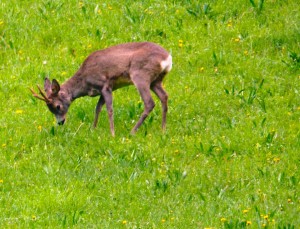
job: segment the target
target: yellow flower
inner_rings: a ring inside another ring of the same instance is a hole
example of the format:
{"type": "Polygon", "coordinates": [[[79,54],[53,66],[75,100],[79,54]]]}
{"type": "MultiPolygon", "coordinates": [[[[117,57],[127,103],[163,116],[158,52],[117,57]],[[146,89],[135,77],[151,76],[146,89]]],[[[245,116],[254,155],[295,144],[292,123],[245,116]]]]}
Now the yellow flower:
{"type": "Polygon", "coordinates": [[[34,215],[32,215],[32,220],[35,221],[36,220],[36,216],[34,215]]]}
{"type": "Polygon", "coordinates": [[[2,147],[5,148],[6,146],[5,142],[3,145],[2,143],[2,147]]]}
{"type": "Polygon", "coordinates": [[[278,163],[280,160],[280,158],[276,157],[272,159],[274,160],[273,161],[276,163],[278,163]]]}
{"type": "Polygon", "coordinates": [[[183,46],[183,40],[180,39],[178,42],[178,45],[181,49],[183,46]]]}
{"type": "Polygon", "coordinates": [[[149,15],[153,15],[153,11],[151,11],[147,9],[146,8],[145,13],[147,13],[149,15]]]}
{"type": "Polygon", "coordinates": [[[246,225],[248,226],[252,224],[252,222],[250,221],[246,221],[246,225]]]}
{"type": "Polygon", "coordinates": [[[0,26],[4,24],[4,21],[0,20],[0,26]]]}
{"type": "Polygon", "coordinates": [[[23,112],[23,110],[19,110],[21,109],[17,110],[16,109],[16,114],[22,114],[23,112]]]}
{"type": "Polygon", "coordinates": [[[223,218],[220,219],[222,223],[226,222],[227,220],[227,219],[223,217],[223,218]]]}
{"type": "Polygon", "coordinates": [[[164,223],[167,221],[164,219],[162,219],[161,222],[164,223]]]}
{"type": "Polygon", "coordinates": [[[123,225],[127,224],[127,222],[128,221],[124,220],[122,222],[123,225]]]}
{"type": "Polygon", "coordinates": [[[41,133],[42,128],[41,124],[40,126],[39,124],[38,129],[41,133]]]}
{"type": "Polygon", "coordinates": [[[246,209],[242,211],[244,214],[248,213],[249,211],[250,210],[246,209]]]}
{"type": "Polygon", "coordinates": [[[0,183],[3,183],[3,179],[0,179],[0,183]]]}

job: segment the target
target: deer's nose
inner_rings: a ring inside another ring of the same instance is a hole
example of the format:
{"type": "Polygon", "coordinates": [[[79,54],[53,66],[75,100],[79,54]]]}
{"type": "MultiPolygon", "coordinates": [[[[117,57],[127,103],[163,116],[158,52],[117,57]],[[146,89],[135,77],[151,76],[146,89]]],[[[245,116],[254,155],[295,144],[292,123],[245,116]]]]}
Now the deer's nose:
{"type": "Polygon", "coordinates": [[[63,120],[58,122],[58,125],[63,125],[65,123],[65,119],[63,120]]]}

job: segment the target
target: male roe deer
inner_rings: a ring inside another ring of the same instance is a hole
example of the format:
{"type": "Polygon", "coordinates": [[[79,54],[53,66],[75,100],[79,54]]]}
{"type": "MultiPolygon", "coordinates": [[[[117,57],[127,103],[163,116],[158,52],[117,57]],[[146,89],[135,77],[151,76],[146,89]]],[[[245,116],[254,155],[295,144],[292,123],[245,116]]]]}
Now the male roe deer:
{"type": "Polygon", "coordinates": [[[74,76],[69,79],[60,86],[57,80],[53,79],[52,84],[48,78],[45,79],[44,86],[45,94],[38,85],[40,96],[31,89],[31,91],[35,97],[46,102],[49,109],[56,117],[57,123],[60,125],[64,124],[69,106],[77,98],[88,95],[92,97],[100,95],[96,108],[94,122],[94,127],[97,127],[98,117],[103,105],[106,104],[110,125],[111,134],[115,136],[114,128],[112,98],[112,91],[122,87],[134,84],[138,90],[141,97],[144,103],[144,111],[136,124],[130,133],[134,134],[141,125],[148,115],[154,108],[155,104],[151,96],[150,89],[157,95],[161,102],[162,106],[162,129],[165,130],[166,124],[166,115],[168,108],[167,102],[168,96],[166,92],[163,88],[162,82],[165,76],[172,68],[172,57],[167,51],[160,46],[156,44],[148,42],[136,42],[132,43],[127,43],[114,46],[101,50],[95,52],[88,56],[74,76]]]}

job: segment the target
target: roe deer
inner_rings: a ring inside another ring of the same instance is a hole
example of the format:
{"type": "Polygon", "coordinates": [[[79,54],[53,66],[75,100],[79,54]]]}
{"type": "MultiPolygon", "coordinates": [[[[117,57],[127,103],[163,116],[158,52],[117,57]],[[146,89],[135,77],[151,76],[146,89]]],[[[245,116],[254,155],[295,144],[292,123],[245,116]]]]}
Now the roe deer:
{"type": "Polygon", "coordinates": [[[88,95],[92,97],[100,95],[96,108],[93,127],[97,127],[98,117],[103,105],[106,104],[110,125],[111,134],[115,136],[114,128],[112,98],[112,91],[122,87],[134,84],[138,90],[144,104],[144,111],[136,124],[130,133],[134,134],[141,125],[148,115],[154,108],[155,104],[151,96],[150,89],[157,95],[161,102],[162,106],[162,129],[165,130],[166,124],[166,115],[168,108],[167,101],[169,96],[163,88],[162,82],[165,76],[172,68],[172,57],[167,51],[160,46],[156,44],[148,42],[132,42],[118,45],[94,52],[88,56],[74,76],[61,85],[54,78],[51,83],[48,78],[45,79],[44,86],[45,94],[38,85],[40,96],[31,89],[31,91],[35,97],[46,102],[49,109],[56,117],[57,123],[60,125],[64,124],[69,106],[77,98],[88,95]]]}

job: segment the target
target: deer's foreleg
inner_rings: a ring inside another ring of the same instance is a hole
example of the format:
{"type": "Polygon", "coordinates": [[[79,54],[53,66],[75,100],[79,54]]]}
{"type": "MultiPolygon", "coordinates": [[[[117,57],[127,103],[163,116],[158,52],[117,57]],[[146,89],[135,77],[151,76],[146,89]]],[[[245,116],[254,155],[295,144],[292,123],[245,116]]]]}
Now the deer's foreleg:
{"type": "Polygon", "coordinates": [[[114,127],[113,109],[112,102],[112,92],[111,88],[107,87],[104,87],[102,90],[102,95],[104,98],[107,110],[110,124],[110,129],[112,136],[115,136],[114,127]]]}
{"type": "Polygon", "coordinates": [[[93,124],[94,128],[96,128],[98,121],[99,114],[101,111],[103,104],[104,106],[105,101],[103,96],[101,94],[97,104],[95,112],[94,126],[93,124]]]}

